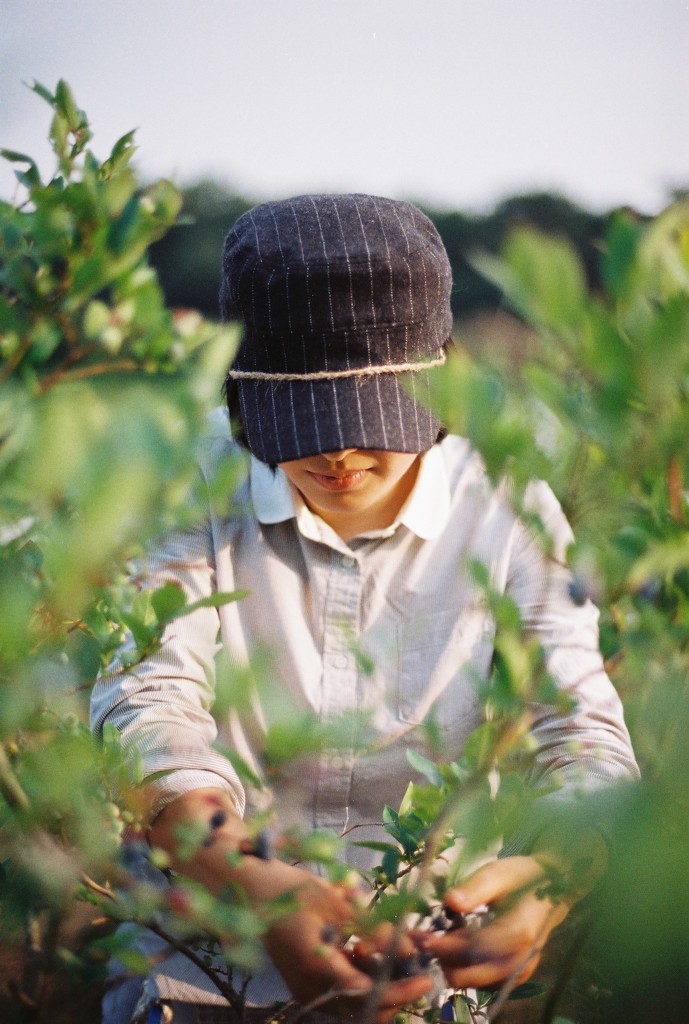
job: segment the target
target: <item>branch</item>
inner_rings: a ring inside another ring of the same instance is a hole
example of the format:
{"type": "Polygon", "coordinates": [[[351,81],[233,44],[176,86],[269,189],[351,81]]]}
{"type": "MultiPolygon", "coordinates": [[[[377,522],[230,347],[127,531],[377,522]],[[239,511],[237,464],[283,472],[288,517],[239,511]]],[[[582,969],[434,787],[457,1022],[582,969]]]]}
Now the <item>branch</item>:
{"type": "MultiPolygon", "coordinates": [[[[243,1010],[243,999],[230,984],[223,982],[213,968],[209,967],[186,945],[172,936],[160,926],[147,919],[142,919],[135,922],[144,926],[166,942],[172,949],[183,954],[212,981],[214,985],[235,1011],[240,1014],[243,1010]]],[[[114,903],[118,903],[118,897],[111,889],[102,886],[83,872],[81,878],[82,883],[97,894],[105,897],[114,903]]]]}
{"type": "Polygon", "coordinates": [[[0,745],[0,792],[11,809],[15,811],[28,811],[30,807],[30,800],[16,777],[3,746],[0,745]]]}
{"type": "Polygon", "coordinates": [[[207,966],[201,958],[189,947],[169,934],[160,926],[147,920],[136,922],[142,924],[163,940],[174,950],[181,953],[209,978],[234,1011],[241,1017],[244,1009],[243,1002],[241,998],[230,983],[225,983],[218,977],[218,973],[212,968],[207,966]]]}
{"type": "Polygon", "coordinates": [[[15,350],[9,357],[3,368],[0,368],[0,383],[6,382],[27,353],[30,351],[31,345],[30,339],[25,339],[15,350]]]}
{"type": "Polygon", "coordinates": [[[681,464],[679,459],[676,455],[671,460],[668,466],[667,475],[667,482],[670,516],[676,522],[682,522],[683,518],[683,507],[684,503],[683,492],[683,476],[681,464]]]}
{"type": "Polygon", "coordinates": [[[117,898],[114,892],[109,888],[102,886],[85,873],[82,873],[80,877],[83,884],[97,894],[107,898],[113,902],[117,902],[117,898]]]}
{"type": "Polygon", "coordinates": [[[141,365],[133,359],[122,359],[109,362],[80,367],[70,370],[59,369],[44,379],[39,386],[39,394],[44,394],[60,381],[85,379],[120,371],[133,372],[141,370],[141,365]]]}

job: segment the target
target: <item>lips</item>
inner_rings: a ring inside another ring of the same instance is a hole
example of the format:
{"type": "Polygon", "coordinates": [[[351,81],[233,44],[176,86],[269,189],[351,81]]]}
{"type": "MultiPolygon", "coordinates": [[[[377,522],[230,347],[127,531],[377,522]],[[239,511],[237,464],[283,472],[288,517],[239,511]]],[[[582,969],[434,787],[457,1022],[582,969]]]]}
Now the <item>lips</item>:
{"type": "Polygon", "coordinates": [[[363,469],[358,469],[339,474],[323,474],[315,472],[308,473],[314,481],[321,487],[326,490],[333,492],[345,492],[354,489],[360,485],[365,478],[367,470],[363,469]]]}

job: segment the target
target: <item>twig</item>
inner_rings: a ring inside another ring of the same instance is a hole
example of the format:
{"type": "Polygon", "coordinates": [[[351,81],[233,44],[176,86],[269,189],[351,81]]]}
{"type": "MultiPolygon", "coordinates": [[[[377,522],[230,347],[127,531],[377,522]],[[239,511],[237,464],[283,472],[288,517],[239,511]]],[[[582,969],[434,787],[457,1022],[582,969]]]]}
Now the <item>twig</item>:
{"type": "Polygon", "coordinates": [[[682,522],[683,518],[683,507],[684,503],[683,492],[683,478],[682,467],[679,459],[676,455],[670,461],[667,472],[667,482],[670,516],[676,522],[682,522]]]}
{"type": "Polygon", "coordinates": [[[21,1002],[35,1012],[42,1008],[48,969],[55,952],[60,922],[60,914],[54,910],[42,914],[34,910],[30,910],[27,915],[25,937],[25,959],[20,988],[21,1002]]]}
{"type": "Polygon", "coordinates": [[[0,744],[0,792],[11,809],[15,811],[28,811],[30,807],[30,801],[14,772],[3,746],[0,744]]]}
{"type": "Polygon", "coordinates": [[[40,394],[44,394],[60,381],[69,381],[85,379],[120,371],[134,372],[142,369],[141,364],[131,359],[123,359],[110,362],[84,366],[71,370],[58,369],[42,381],[38,389],[40,394]]]}
{"type": "Polygon", "coordinates": [[[142,924],[163,940],[174,950],[181,953],[209,978],[220,993],[227,1001],[235,1012],[242,1017],[244,1008],[241,998],[231,984],[223,982],[218,976],[217,972],[205,964],[203,960],[181,941],[177,940],[158,925],[148,920],[143,920],[137,923],[142,924]]]}
{"type": "MultiPolygon", "coordinates": [[[[145,919],[136,922],[145,926],[169,945],[174,950],[184,955],[211,980],[220,993],[238,1014],[243,1012],[244,1001],[231,985],[220,980],[216,971],[209,967],[187,946],[173,937],[161,927],[150,920],[145,919]]],[[[105,897],[114,903],[118,903],[118,897],[112,890],[99,884],[83,872],[81,878],[82,883],[97,894],[105,897]]]]}
{"type": "Polygon", "coordinates": [[[30,339],[25,339],[8,358],[4,366],[0,370],[0,383],[6,382],[27,353],[30,351],[31,345],[30,339]]]}
{"type": "Polygon", "coordinates": [[[107,898],[113,902],[117,902],[117,896],[112,890],[106,887],[102,886],[85,873],[82,873],[80,877],[83,884],[94,892],[107,898]]]}

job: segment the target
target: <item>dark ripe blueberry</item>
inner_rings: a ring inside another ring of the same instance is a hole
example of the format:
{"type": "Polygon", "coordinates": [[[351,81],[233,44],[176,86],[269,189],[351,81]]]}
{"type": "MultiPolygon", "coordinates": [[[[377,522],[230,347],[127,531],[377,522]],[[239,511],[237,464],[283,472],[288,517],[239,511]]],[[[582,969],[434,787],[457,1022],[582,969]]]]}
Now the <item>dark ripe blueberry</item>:
{"type": "Polygon", "coordinates": [[[637,591],[638,596],[645,601],[652,603],[656,601],[660,597],[662,589],[660,582],[656,579],[649,579],[641,585],[637,591]]]}
{"type": "Polygon", "coordinates": [[[143,860],[147,860],[150,853],[150,846],[146,843],[137,841],[135,842],[128,842],[124,844],[118,853],[118,859],[125,868],[133,868],[141,864],[143,860]]]}
{"type": "Polygon", "coordinates": [[[338,929],[333,925],[327,924],[323,926],[320,935],[321,941],[326,944],[336,944],[339,940],[339,934],[338,929]]]}
{"type": "Polygon", "coordinates": [[[417,976],[424,971],[416,955],[401,957],[394,959],[390,975],[391,980],[400,980],[417,976]]]}
{"type": "Polygon", "coordinates": [[[434,959],[433,955],[429,951],[421,950],[417,955],[418,964],[422,971],[428,970],[431,966],[434,959]]]}
{"type": "Polygon", "coordinates": [[[576,605],[581,606],[585,604],[590,595],[586,581],[579,576],[575,575],[570,582],[568,586],[569,596],[576,605]]]}
{"type": "Polygon", "coordinates": [[[444,907],[444,912],[448,922],[447,930],[457,930],[465,927],[467,923],[466,918],[463,914],[448,907],[444,907]]]}
{"type": "Polygon", "coordinates": [[[263,860],[270,860],[272,855],[272,846],[269,833],[264,829],[256,836],[251,849],[251,854],[256,857],[263,860]]]}
{"type": "Polygon", "coordinates": [[[212,816],[210,820],[210,826],[212,830],[218,830],[227,822],[227,816],[226,812],[222,810],[217,810],[212,816]]]}

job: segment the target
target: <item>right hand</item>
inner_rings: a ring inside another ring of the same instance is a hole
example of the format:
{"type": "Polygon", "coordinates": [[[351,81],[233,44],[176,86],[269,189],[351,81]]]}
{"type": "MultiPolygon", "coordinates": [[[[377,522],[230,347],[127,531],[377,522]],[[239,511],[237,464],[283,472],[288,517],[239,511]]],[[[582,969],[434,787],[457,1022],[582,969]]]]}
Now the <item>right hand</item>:
{"type": "MultiPolygon", "coordinates": [[[[243,857],[239,866],[230,867],[226,856],[247,837],[246,826],[234,811],[229,797],[222,790],[204,789],[191,791],[169,804],[156,819],[150,829],[151,842],[169,852],[174,869],[200,882],[212,893],[219,896],[229,884],[239,884],[255,906],[289,892],[294,892],[297,909],[280,917],[271,927],[264,938],[265,948],[296,999],[305,1005],[317,999],[325,1012],[351,1019],[360,1018],[375,985],[371,974],[360,968],[370,966],[359,951],[348,952],[341,947],[354,929],[355,921],[361,912],[357,890],[321,879],[303,869],[275,859],[263,860],[253,856],[243,857]],[[198,849],[192,859],[180,860],[177,855],[177,831],[180,825],[207,821],[218,806],[225,811],[226,821],[216,832],[212,845],[198,849]],[[335,935],[335,942],[323,941],[330,931],[335,935]],[[331,993],[333,998],[319,1000],[331,993]]],[[[375,1024],[387,1024],[398,1010],[412,1003],[431,990],[433,982],[426,975],[386,983],[376,990],[375,1024]]]]}
{"type": "MultiPolygon", "coordinates": [[[[371,976],[357,967],[357,955],[344,950],[335,942],[324,942],[323,938],[329,931],[345,940],[351,931],[359,909],[351,889],[324,881],[299,868],[293,868],[301,875],[296,894],[300,907],[275,924],[270,930],[265,940],[266,949],[297,1000],[305,1006],[318,998],[318,1008],[349,1020],[360,1018],[375,985],[371,976]],[[332,992],[332,999],[320,1001],[328,992],[332,992]]],[[[402,1008],[409,1005],[431,990],[432,982],[427,976],[421,976],[385,983],[376,994],[375,1015],[371,1018],[378,1024],[386,1024],[402,1008]]]]}

